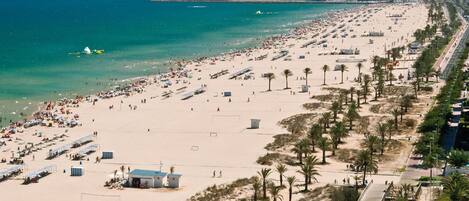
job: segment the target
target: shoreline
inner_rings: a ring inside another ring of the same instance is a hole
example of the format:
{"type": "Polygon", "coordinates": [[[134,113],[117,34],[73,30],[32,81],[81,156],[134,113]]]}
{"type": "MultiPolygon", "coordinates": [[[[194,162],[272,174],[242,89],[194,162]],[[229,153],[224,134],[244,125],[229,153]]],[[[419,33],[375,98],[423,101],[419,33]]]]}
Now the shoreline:
{"type": "MultiPolygon", "coordinates": [[[[162,200],[183,200],[206,187],[215,184],[225,183],[249,175],[253,175],[261,166],[254,162],[258,156],[265,154],[264,146],[272,141],[272,135],[289,132],[277,125],[278,121],[290,116],[306,112],[300,105],[313,101],[310,95],[323,95],[327,90],[322,89],[322,74],[318,68],[323,64],[336,65],[336,56],[331,54],[326,56],[320,55],[326,49],[316,47],[309,49],[299,47],[311,40],[309,36],[324,29],[329,31],[340,24],[339,20],[345,21],[362,12],[375,9],[366,6],[353,11],[330,16],[329,20],[321,21],[320,28],[313,30],[314,24],[298,30],[297,35],[281,36],[266,42],[258,49],[251,49],[188,62],[186,68],[176,69],[169,73],[140,78],[121,91],[99,93],[100,98],[95,105],[94,96],[84,97],[75,103],[66,101],[52,105],[49,113],[70,110],[65,116],[79,115],[79,121],[84,124],[73,129],[50,127],[35,127],[36,131],[29,129],[19,136],[26,142],[38,140],[28,134],[40,132],[47,136],[68,130],[67,135],[74,139],[86,133],[99,132],[99,143],[103,150],[114,149],[117,159],[99,164],[84,160],[82,165],[89,171],[83,178],[71,178],[56,172],[29,188],[17,186],[18,181],[8,181],[4,189],[17,189],[16,193],[22,193],[26,189],[31,190],[33,195],[47,188],[53,196],[52,200],[60,199],[64,194],[68,194],[70,200],[78,200],[77,193],[118,194],[124,200],[130,200],[136,196],[141,200],[153,200],[155,195],[162,200]],[[183,186],[180,190],[168,192],[157,190],[125,189],[125,191],[103,188],[104,175],[110,174],[121,164],[131,164],[132,168],[156,168],[157,160],[165,162],[164,170],[172,165],[185,176],[183,186]],[[237,79],[210,79],[211,75],[225,69],[236,72],[241,68],[253,65],[256,73],[237,79]],[[188,100],[179,100],[178,89],[185,87],[189,90],[208,84],[207,91],[188,100]],[[310,78],[312,94],[299,92],[304,81],[301,70],[309,66],[315,68],[310,78]],[[291,76],[291,89],[283,90],[284,78],[279,74],[284,67],[294,69],[296,80],[291,76]],[[273,91],[266,92],[267,83],[260,75],[266,72],[276,72],[279,77],[273,81],[273,91]],[[271,57],[276,55],[282,49],[289,49],[292,61],[284,60],[270,61],[271,57]],[[261,129],[246,129],[248,120],[254,117],[262,119],[261,129]],[[220,178],[210,178],[211,172],[215,169],[220,172],[220,178]],[[269,55],[267,60],[249,61],[265,54],[269,55]],[[57,187],[62,186],[64,181],[69,183],[60,193],[56,191],[57,187]],[[219,95],[224,91],[234,92],[229,98],[219,95]],[[90,183],[79,190],[74,189],[86,182],[90,183]],[[170,86],[164,87],[166,80],[173,82],[170,86]],[[306,60],[297,59],[302,55],[306,55],[306,60]],[[167,98],[162,94],[173,93],[167,98]]],[[[346,164],[334,162],[321,168],[321,184],[332,183],[346,164]]],[[[328,73],[327,81],[330,87],[345,88],[355,85],[353,79],[357,72],[353,66],[347,73],[346,82],[339,85],[336,77],[341,75],[333,71],[328,73]]],[[[76,163],[62,156],[52,161],[39,160],[28,163],[30,170],[44,164],[54,163],[58,165],[60,170],[76,163]]],[[[368,38],[357,38],[364,55],[382,51],[366,44],[368,38]]],[[[398,33],[386,31],[391,39],[399,38],[415,27],[405,27],[398,33]]],[[[348,43],[341,45],[340,40],[336,39],[329,43],[331,52],[338,48],[352,46],[348,43]]],[[[389,5],[379,9],[380,16],[395,7],[400,6],[389,5]]],[[[372,29],[370,25],[352,28],[362,30],[354,32],[359,33],[372,29]]],[[[380,47],[384,39],[377,38],[375,46],[380,47]]],[[[389,20],[385,18],[387,24],[378,24],[380,29],[385,30],[389,20]]],[[[375,175],[375,182],[386,177],[382,175],[375,175]]],[[[356,146],[356,142],[349,142],[348,147],[356,146]]],[[[420,5],[413,10],[418,11],[424,10],[420,5]]],[[[367,68],[370,59],[365,55],[367,68]]],[[[417,19],[411,19],[418,22],[419,28],[422,23],[417,19]]]]}
{"type": "Polygon", "coordinates": [[[157,2],[161,3],[168,2],[183,2],[204,3],[244,3],[265,4],[289,4],[293,3],[298,4],[361,4],[366,5],[370,4],[391,3],[388,1],[319,1],[297,0],[271,0],[267,1],[259,0],[149,0],[152,2],[157,2]]]}
{"type": "MultiPolygon", "coordinates": [[[[175,60],[172,58],[164,62],[165,68],[163,69],[158,69],[159,72],[151,75],[144,75],[136,77],[131,77],[112,81],[114,82],[120,82],[125,84],[117,84],[121,87],[132,84],[132,82],[143,78],[148,79],[154,76],[165,74],[172,68],[178,68],[191,63],[218,58],[226,56],[233,56],[233,55],[255,50],[262,49],[264,45],[277,39],[283,37],[295,36],[296,35],[295,31],[314,23],[324,21],[324,18],[335,15],[335,12],[350,12],[354,10],[362,8],[364,6],[358,6],[360,7],[341,9],[332,11],[328,11],[312,19],[309,19],[308,22],[303,22],[284,33],[276,34],[262,38],[256,38],[256,44],[251,47],[247,47],[224,52],[220,52],[212,55],[204,55],[200,56],[179,58],[175,60]]],[[[5,129],[11,124],[24,123],[24,119],[29,120],[34,117],[35,114],[47,107],[47,104],[59,102],[64,99],[75,99],[78,97],[85,97],[94,96],[97,94],[114,90],[115,86],[107,86],[109,87],[104,87],[105,89],[92,93],[77,94],[75,97],[65,97],[40,101],[34,104],[37,109],[25,115],[24,118],[14,121],[3,126],[0,125],[0,132],[5,129]]],[[[206,2],[209,3],[218,3],[216,2],[206,2]]],[[[369,4],[364,4],[365,6],[369,4]]]]}

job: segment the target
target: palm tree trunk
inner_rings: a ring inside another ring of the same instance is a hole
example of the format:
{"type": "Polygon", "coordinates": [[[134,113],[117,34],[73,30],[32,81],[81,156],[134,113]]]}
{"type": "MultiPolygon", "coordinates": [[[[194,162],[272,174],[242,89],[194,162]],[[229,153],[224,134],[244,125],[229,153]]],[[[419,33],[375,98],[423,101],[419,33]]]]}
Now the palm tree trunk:
{"type": "Polygon", "coordinates": [[[305,78],[306,81],[306,85],[308,88],[308,74],[305,75],[306,79],[305,78]]]}
{"type": "Polygon", "coordinates": [[[263,179],[263,198],[266,199],[267,197],[267,192],[266,189],[267,191],[266,186],[266,181],[264,177],[263,179]]]}
{"type": "Polygon", "coordinates": [[[342,71],[341,74],[341,83],[343,83],[343,77],[344,71],[342,71]]]}
{"type": "Polygon", "coordinates": [[[280,186],[283,186],[283,176],[281,173],[279,177],[281,178],[279,178],[280,180],[280,186]]]}
{"type": "Polygon", "coordinates": [[[367,167],[366,166],[364,167],[363,176],[362,185],[366,184],[365,183],[366,175],[366,171],[367,167]]]}
{"type": "Polygon", "coordinates": [[[284,89],[288,89],[288,76],[285,76],[286,80],[286,88],[284,89]]]}
{"type": "Polygon", "coordinates": [[[308,191],[308,177],[306,173],[305,175],[305,187],[304,191],[308,191]]]}
{"type": "Polygon", "coordinates": [[[359,68],[359,70],[358,74],[359,78],[358,80],[361,84],[361,68],[359,68]]]}
{"type": "Polygon", "coordinates": [[[326,85],[326,71],[324,71],[323,81],[323,85],[326,85]]]}
{"type": "Polygon", "coordinates": [[[326,162],[326,158],[325,149],[323,149],[323,152],[322,157],[323,155],[322,159],[322,163],[325,164],[326,162]]]}
{"type": "Polygon", "coordinates": [[[290,186],[289,191],[289,201],[292,201],[292,189],[290,186]]]}

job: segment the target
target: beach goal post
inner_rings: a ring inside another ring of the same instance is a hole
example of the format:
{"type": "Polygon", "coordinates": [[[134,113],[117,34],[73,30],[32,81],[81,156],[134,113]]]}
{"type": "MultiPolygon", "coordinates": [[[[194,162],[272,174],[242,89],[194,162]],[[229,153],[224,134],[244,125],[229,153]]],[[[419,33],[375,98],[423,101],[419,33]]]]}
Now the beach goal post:
{"type": "Polygon", "coordinates": [[[120,195],[111,195],[99,194],[85,193],[81,193],[80,196],[80,200],[83,201],[121,201],[121,199],[120,195]]]}

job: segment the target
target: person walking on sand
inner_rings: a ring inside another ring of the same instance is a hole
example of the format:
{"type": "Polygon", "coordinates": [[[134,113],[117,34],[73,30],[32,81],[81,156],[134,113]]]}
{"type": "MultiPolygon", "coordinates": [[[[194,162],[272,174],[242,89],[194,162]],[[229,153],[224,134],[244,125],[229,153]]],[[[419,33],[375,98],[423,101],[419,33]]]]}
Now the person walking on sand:
{"type": "Polygon", "coordinates": [[[215,178],[216,174],[214,169],[213,171],[213,176],[211,177],[215,178]]]}
{"type": "Polygon", "coordinates": [[[219,174],[219,178],[223,177],[222,176],[222,171],[220,169],[219,174]]]}

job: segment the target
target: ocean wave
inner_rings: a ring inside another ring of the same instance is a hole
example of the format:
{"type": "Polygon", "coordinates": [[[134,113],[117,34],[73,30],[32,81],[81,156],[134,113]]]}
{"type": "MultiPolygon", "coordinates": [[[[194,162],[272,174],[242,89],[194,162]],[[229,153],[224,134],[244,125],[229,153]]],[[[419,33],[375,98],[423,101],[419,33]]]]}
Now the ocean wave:
{"type": "Polygon", "coordinates": [[[207,6],[188,6],[188,8],[197,8],[198,9],[207,8],[207,6]]]}

